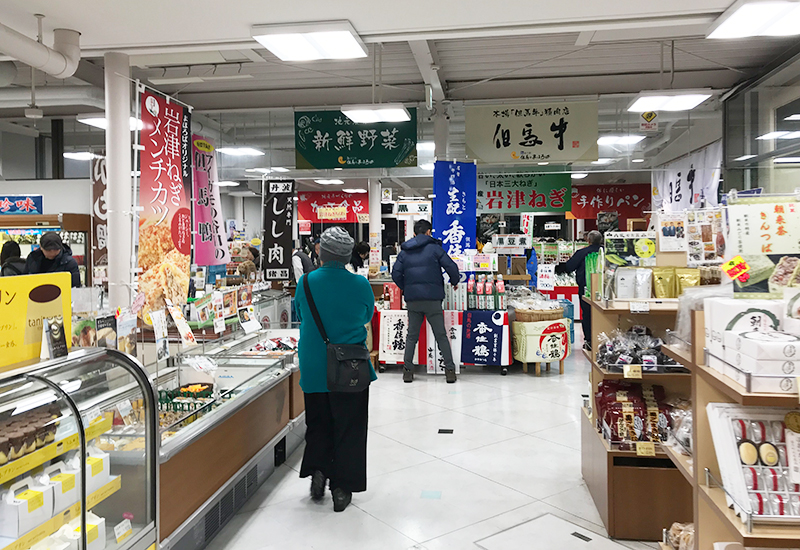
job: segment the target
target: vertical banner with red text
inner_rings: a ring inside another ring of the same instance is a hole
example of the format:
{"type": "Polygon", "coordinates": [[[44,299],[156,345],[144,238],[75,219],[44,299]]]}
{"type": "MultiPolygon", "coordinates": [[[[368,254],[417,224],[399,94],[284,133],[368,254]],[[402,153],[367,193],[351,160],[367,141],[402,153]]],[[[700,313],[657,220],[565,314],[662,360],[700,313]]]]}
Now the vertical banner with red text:
{"type": "Polygon", "coordinates": [[[225,225],[221,207],[215,149],[213,141],[194,134],[192,140],[192,149],[194,164],[193,188],[194,208],[193,226],[194,230],[194,263],[201,266],[223,265],[230,262],[230,255],[225,234],[225,225]]]}
{"type": "Polygon", "coordinates": [[[107,178],[106,157],[97,155],[91,160],[91,173],[93,198],[92,219],[92,267],[94,271],[94,283],[104,282],[107,278],[108,257],[107,246],[107,178]]]}
{"type": "Polygon", "coordinates": [[[145,293],[146,301],[142,314],[146,320],[148,312],[164,308],[168,300],[175,304],[185,303],[188,291],[191,259],[191,218],[190,195],[191,188],[190,115],[186,108],[148,90],[141,94],[141,115],[143,126],[140,140],[143,148],[141,152],[140,203],[143,209],[140,214],[139,233],[138,266],[141,270],[139,277],[139,290],[145,293]]]}

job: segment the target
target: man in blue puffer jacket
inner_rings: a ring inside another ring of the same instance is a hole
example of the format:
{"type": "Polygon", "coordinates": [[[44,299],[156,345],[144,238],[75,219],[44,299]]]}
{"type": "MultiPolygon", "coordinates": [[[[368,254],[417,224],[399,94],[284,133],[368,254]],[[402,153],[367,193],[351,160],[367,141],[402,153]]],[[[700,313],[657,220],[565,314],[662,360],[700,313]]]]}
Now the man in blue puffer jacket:
{"type": "Polygon", "coordinates": [[[408,311],[409,325],[404,358],[404,382],[409,383],[413,381],[413,358],[423,321],[427,318],[445,363],[446,383],[454,383],[456,379],[455,366],[449,340],[446,333],[442,305],[445,296],[442,269],[447,272],[450,284],[455,285],[459,282],[459,271],[457,266],[444,250],[441,241],[433,238],[431,234],[432,225],[426,220],[419,220],[414,224],[415,238],[404,243],[396,260],[392,274],[393,280],[403,292],[408,311]]]}

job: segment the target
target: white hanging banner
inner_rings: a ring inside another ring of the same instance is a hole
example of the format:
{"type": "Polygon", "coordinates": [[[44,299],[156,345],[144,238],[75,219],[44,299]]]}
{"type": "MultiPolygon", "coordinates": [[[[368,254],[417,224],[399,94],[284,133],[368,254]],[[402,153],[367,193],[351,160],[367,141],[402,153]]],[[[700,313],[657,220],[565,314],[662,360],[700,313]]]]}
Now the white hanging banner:
{"type": "Polygon", "coordinates": [[[663,208],[664,212],[675,212],[695,208],[700,202],[703,197],[706,201],[706,206],[716,206],[721,172],[722,150],[722,142],[718,141],[710,145],[674,162],[665,165],[652,172],[651,184],[653,197],[653,210],[659,210],[663,208]]]}

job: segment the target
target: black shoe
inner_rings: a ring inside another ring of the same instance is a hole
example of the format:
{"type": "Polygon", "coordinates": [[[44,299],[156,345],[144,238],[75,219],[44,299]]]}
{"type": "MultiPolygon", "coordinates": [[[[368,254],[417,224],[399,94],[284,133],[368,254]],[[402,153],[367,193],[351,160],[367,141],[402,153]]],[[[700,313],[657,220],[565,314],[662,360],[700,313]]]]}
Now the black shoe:
{"type": "Polygon", "coordinates": [[[351,502],[352,498],[352,493],[339,488],[337,488],[332,490],[332,494],[335,512],[340,512],[344,511],[351,502]]]}
{"type": "Polygon", "coordinates": [[[327,479],[321,471],[315,471],[311,477],[311,483],[310,492],[312,500],[316,502],[323,501],[327,479]]]}
{"type": "Polygon", "coordinates": [[[409,383],[413,382],[414,374],[412,370],[404,369],[403,374],[403,380],[405,383],[409,383]]]}
{"type": "Polygon", "coordinates": [[[445,371],[446,377],[446,381],[448,384],[452,383],[456,383],[457,377],[456,373],[454,369],[446,369],[445,371]]]}
{"type": "Polygon", "coordinates": [[[588,342],[584,342],[583,347],[584,350],[591,352],[592,350],[591,344],[588,342]]]}

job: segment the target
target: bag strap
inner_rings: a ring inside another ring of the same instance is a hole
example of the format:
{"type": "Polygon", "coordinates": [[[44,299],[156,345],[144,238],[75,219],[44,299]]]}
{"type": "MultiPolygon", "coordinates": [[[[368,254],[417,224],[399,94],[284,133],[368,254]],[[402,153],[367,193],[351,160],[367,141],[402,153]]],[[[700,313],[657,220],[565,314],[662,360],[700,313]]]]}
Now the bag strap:
{"type": "Polygon", "coordinates": [[[313,316],[319,331],[325,344],[330,344],[330,341],[325,330],[311,292],[308,280],[308,275],[306,274],[303,278],[304,289],[307,297],[309,307],[313,316]]]}

